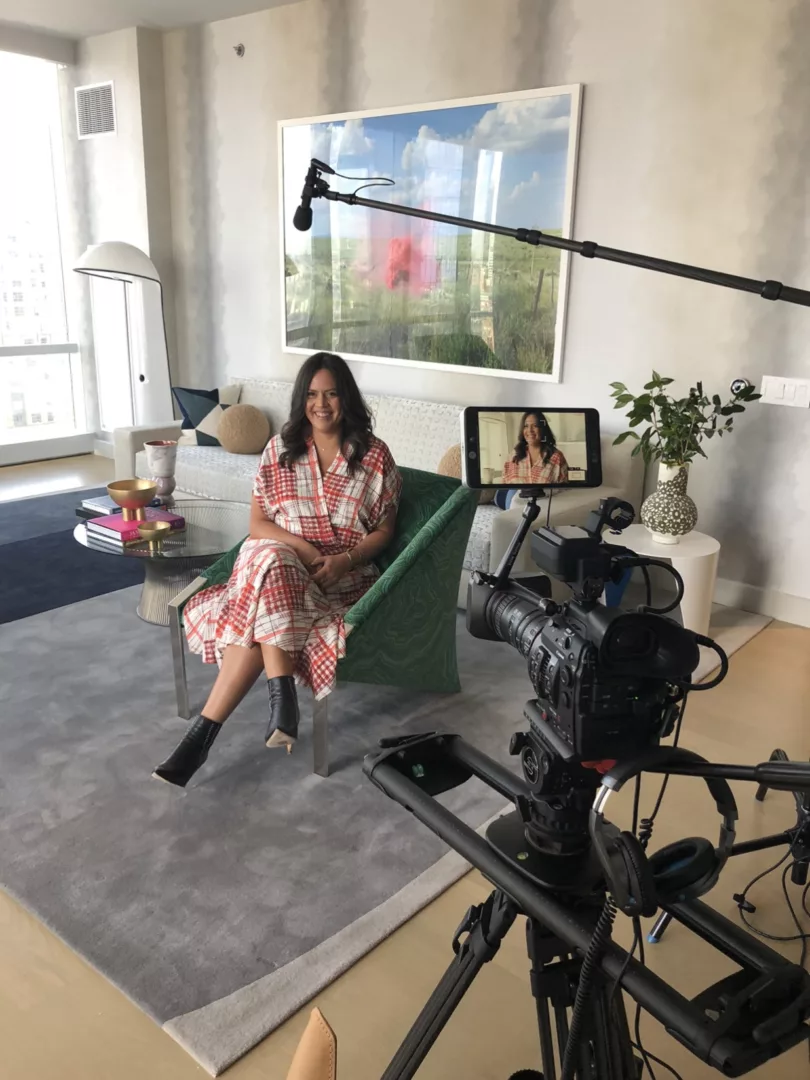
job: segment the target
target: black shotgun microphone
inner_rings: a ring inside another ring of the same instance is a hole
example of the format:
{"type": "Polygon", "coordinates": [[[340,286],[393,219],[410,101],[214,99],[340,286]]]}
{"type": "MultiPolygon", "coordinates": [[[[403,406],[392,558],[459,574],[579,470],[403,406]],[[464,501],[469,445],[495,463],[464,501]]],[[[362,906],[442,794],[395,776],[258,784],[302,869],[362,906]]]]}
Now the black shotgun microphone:
{"type": "Polygon", "coordinates": [[[318,196],[317,186],[320,174],[324,172],[334,176],[334,170],[327,164],[313,158],[306,176],[301,198],[301,203],[294,213],[293,222],[294,227],[300,231],[307,231],[311,228],[313,215],[311,205],[312,198],[318,196]]]}

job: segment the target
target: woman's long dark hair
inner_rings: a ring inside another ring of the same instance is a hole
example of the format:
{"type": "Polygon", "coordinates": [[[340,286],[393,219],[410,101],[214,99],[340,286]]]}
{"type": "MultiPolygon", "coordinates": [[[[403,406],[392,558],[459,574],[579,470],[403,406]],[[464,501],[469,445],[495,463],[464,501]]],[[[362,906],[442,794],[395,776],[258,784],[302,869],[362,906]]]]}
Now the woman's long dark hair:
{"type": "Polygon", "coordinates": [[[318,352],[309,357],[300,368],[293,387],[290,415],[281,432],[283,448],[278,460],[283,467],[292,468],[294,462],[307,453],[307,441],[311,434],[311,425],[306,416],[307,396],[313,377],[323,369],[333,375],[342,413],[341,430],[341,445],[350,473],[354,473],[368,451],[372,434],[372,415],[347,364],[340,356],[326,352],[318,352]]]}
{"type": "Polygon", "coordinates": [[[524,436],[524,427],[529,416],[534,416],[541,433],[541,452],[543,464],[547,464],[549,460],[556,450],[556,439],[543,413],[536,410],[529,410],[522,415],[519,438],[514,449],[513,463],[518,463],[528,455],[528,444],[524,436]]]}

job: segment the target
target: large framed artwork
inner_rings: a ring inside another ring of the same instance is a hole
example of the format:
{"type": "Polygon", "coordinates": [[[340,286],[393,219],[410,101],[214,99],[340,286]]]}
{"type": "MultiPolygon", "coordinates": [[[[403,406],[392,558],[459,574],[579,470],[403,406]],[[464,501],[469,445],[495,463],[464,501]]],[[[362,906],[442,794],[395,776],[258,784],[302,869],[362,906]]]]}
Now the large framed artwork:
{"type": "Polygon", "coordinates": [[[510,238],[316,199],[310,231],[300,233],[291,225],[311,157],[317,157],[348,178],[329,177],[333,189],[349,192],[379,177],[392,179],[395,185],[365,188],[365,196],[511,227],[535,228],[556,235],[571,236],[581,87],[565,86],[489,97],[280,122],[279,146],[282,180],[282,279],[284,291],[283,347],[292,352],[332,351],[360,359],[443,369],[452,366],[494,375],[551,380],[560,379],[569,254],[545,247],[532,247],[510,238]]]}

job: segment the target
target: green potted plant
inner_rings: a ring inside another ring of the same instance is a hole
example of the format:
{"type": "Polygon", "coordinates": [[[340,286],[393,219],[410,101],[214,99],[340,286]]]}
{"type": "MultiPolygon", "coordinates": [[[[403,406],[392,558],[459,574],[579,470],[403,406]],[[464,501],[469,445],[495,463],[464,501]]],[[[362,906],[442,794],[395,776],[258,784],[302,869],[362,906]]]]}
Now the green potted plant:
{"type": "Polygon", "coordinates": [[[698,456],[707,457],[702,445],[703,440],[731,433],[736,415],[745,411],[745,405],[760,398],[753,386],[746,383],[732,390],[732,396],[724,403],[718,394],[709,397],[704,391],[702,381],[690,388],[685,398],[674,398],[665,389],[675,381],[653,371],[651,380],[644,386],[642,394],[634,396],[622,382],[610,383],[616,408],[627,408],[630,427],[613,441],[615,446],[630,438],[637,440],[631,454],[641,454],[648,465],[653,461],[659,461],[657,490],[642,503],[641,519],[657,542],[669,544],[678,543],[681,536],[688,534],[697,524],[697,508],[686,492],[689,464],[698,456]]]}

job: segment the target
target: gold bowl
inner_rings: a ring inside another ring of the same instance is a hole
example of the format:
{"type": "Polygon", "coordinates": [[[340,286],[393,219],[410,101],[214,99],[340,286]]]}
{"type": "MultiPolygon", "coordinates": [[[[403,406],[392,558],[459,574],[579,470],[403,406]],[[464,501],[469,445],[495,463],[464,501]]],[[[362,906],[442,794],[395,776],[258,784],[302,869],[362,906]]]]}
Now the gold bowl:
{"type": "Polygon", "coordinates": [[[149,547],[153,550],[157,548],[172,530],[171,522],[165,521],[146,521],[140,523],[138,527],[138,532],[141,539],[149,542],[149,547]]]}
{"type": "Polygon", "coordinates": [[[130,479],[112,482],[107,487],[108,493],[115,503],[122,507],[124,520],[145,520],[145,506],[152,502],[156,495],[157,487],[155,481],[144,479],[130,479]]]}

